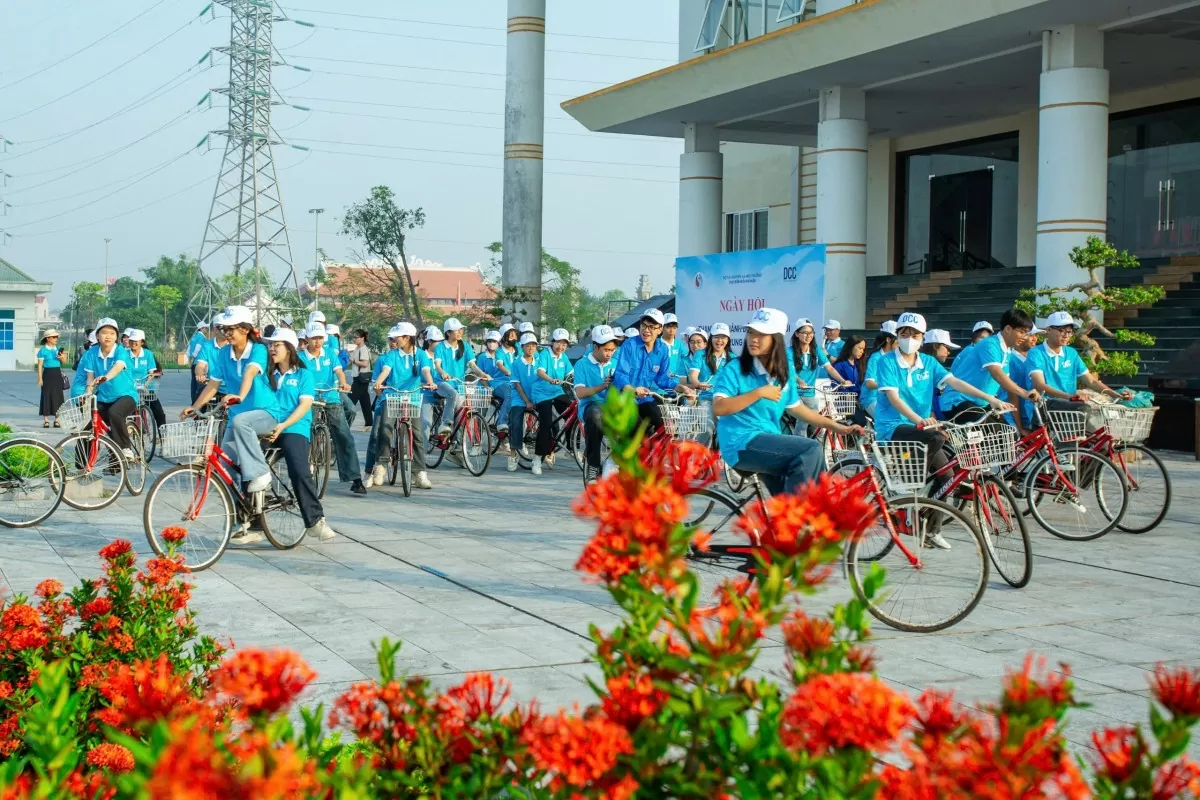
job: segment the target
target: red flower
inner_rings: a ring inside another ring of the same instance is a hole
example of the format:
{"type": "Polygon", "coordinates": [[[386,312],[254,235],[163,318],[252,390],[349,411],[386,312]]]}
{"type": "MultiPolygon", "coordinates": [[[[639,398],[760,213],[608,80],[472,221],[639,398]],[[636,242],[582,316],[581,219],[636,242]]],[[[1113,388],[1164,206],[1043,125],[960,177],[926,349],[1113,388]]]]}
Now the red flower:
{"type": "Polygon", "coordinates": [[[128,633],[120,632],[110,635],[107,641],[108,645],[118,652],[125,653],[132,652],[135,643],[132,637],[128,633]]]}
{"type": "Polygon", "coordinates": [[[183,541],[186,537],[188,533],[187,529],[179,526],[171,526],[164,529],[160,535],[163,540],[170,543],[177,543],[183,541]]]}
{"type": "Polygon", "coordinates": [[[1003,696],[1000,710],[1009,714],[1033,711],[1035,716],[1042,718],[1052,715],[1064,707],[1074,703],[1073,686],[1070,680],[1070,668],[1060,664],[1062,672],[1049,672],[1046,667],[1046,659],[1032,654],[1027,655],[1021,672],[1010,671],[1005,678],[1003,696]]]}
{"type": "Polygon", "coordinates": [[[4,681],[0,681],[0,700],[6,699],[12,695],[13,691],[11,683],[4,681]]]}
{"type": "Polygon", "coordinates": [[[87,664],[82,667],[78,685],[82,689],[98,686],[102,683],[121,666],[116,662],[109,662],[104,664],[87,664]]]}
{"type": "Polygon", "coordinates": [[[1145,747],[1136,729],[1129,726],[1124,726],[1093,733],[1092,740],[1099,756],[1095,763],[1096,771],[1118,785],[1135,774],[1145,755],[1145,747]]]}
{"type": "Polygon", "coordinates": [[[101,549],[99,552],[100,557],[110,562],[119,558],[132,552],[132,545],[129,541],[121,539],[116,539],[101,549]]]}
{"type": "Polygon", "coordinates": [[[180,555],[173,558],[152,558],[146,564],[146,571],[138,573],[138,580],[144,584],[163,587],[170,583],[176,574],[189,571],[180,555]]]}
{"type": "Polygon", "coordinates": [[[861,673],[838,673],[830,675],[817,675],[799,686],[785,706],[781,727],[781,739],[786,746],[806,750],[818,756],[830,750],[851,747],[871,752],[879,752],[889,748],[916,713],[908,698],[894,691],[883,681],[861,673]]]}
{"type": "Polygon", "coordinates": [[[874,648],[855,645],[848,649],[845,657],[848,666],[850,670],[856,672],[871,673],[875,671],[876,667],[875,652],[874,648]]]}
{"type": "Polygon", "coordinates": [[[61,581],[50,579],[46,579],[39,583],[35,590],[35,594],[39,597],[49,599],[61,593],[63,588],[61,581]]]}
{"type": "Polygon", "coordinates": [[[670,442],[663,454],[661,464],[647,464],[652,468],[658,468],[664,476],[670,479],[672,488],[681,495],[692,494],[716,481],[720,476],[720,456],[698,442],[687,440],[670,442]]]}
{"type": "Polygon", "coordinates": [[[600,781],[616,766],[619,756],[633,753],[633,745],[628,731],[623,727],[603,717],[583,718],[560,711],[557,715],[537,718],[525,731],[522,737],[536,766],[552,775],[552,785],[557,789],[565,785],[577,788],[587,788],[600,781]]]}
{"type": "Polygon", "coordinates": [[[781,627],[788,647],[797,657],[807,660],[816,654],[828,650],[833,641],[835,627],[827,618],[811,617],[800,610],[796,610],[789,619],[783,622],[781,627]]]}
{"type": "Polygon", "coordinates": [[[111,612],[113,607],[111,600],[107,597],[98,597],[82,605],[79,615],[85,619],[102,616],[111,612]]]}
{"type": "Polygon", "coordinates": [[[922,730],[926,735],[937,738],[946,737],[961,729],[965,721],[965,716],[956,703],[952,692],[945,693],[934,689],[926,689],[918,699],[916,705],[918,721],[922,730]]]}
{"type": "Polygon", "coordinates": [[[1160,767],[1154,776],[1152,788],[1152,800],[1170,800],[1183,796],[1186,790],[1190,798],[1200,795],[1200,766],[1186,757],[1170,762],[1160,767]]]}
{"type": "Polygon", "coordinates": [[[235,654],[226,660],[213,676],[213,686],[217,692],[234,700],[241,709],[250,714],[264,713],[273,714],[289,706],[317,675],[295,652],[283,650],[270,651],[246,650],[235,654]]]}
{"type": "Polygon", "coordinates": [[[864,494],[850,489],[850,484],[842,478],[824,473],[816,480],[801,490],[806,500],[812,505],[815,513],[823,514],[830,519],[836,528],[846,533],[849,538],[857,538],[873,524],[878,516],[878,507],[867,500],[864,494]]]}
{"type": "Polygon", "coordinates": [[[100,684],[100,692],[110,705],[96,713],[97,719],[104,724],[130,732],[146,723],[190,714],[198,708],[199,701],[185,677],[177,673],[164,653],[155,661],[140,661],[130,665],[121,665],[100,684]]]}
{"type": "Polygon", "coordinates": [[[147,794],[153,798],[185,798],[189,800],[218,800],[246,796],[240,793],[236,775],[214,742],[213,735],[201,724],[174,724],[172,728],[170,742],[158,758],[146,787],[147,794]]]}
{"type": "Polygon", "coordinates": [[[18,652],[28,650],[35,650],[43,647],[49,642],[49,633],[38,611],[27,604],[18,604],[6,608],[0,618],[0,651],[7,649],[18,652]]]}
{"type": "Polygon", "coordinates": [[[90,750],[86,760],[89,765],[117,773],[131,772],[135,766],[135,761],[131,752],[125,746],[109,743],[103,743],[90,750]]]}
{"type": "Polygon", "coordinates": [[[1154,675],[1150,682],[1155,698],[1176,718],[1194,719],[1200,716],[1200,670],[1190,670],[1185,667],[1170,669],[1161,664],[1156,667],[1154,675]]]}
{"type": "Polygon", "coordinates": [[[761,504],[751,504],[742,518],[737,523],[737,528],[754,542],[786,556],[808,555],[811,584],[824,579],[825,572],[814,568],[829,559],[828,549],[846,539],[858,537],[873,521],[875,512],[860,496],[848,494],[843,481],[823,475],[820,481],[809,484],[794,494],[779,495],[771,498],[766,505],[765,515],[761,504]]]}
{"type": "Polygon", "coordinates": [[[403,770],[407,768],[408,745],[417,738],[417,729],[413,723],[428,707],[428,702],[424,695],[425,685],[423,681],[413,680],[403,684],[394,681],[382,686],[373,682],[362,682],[355,684],[335,701],[329,720],[332,727],[347,726],[361,739],[371,742],[379,751],[383,761],[390,769],[403,770]]]}
{"type": "Polygon", "coordinates": [[[609,678],[606,683],[608,694],[603,698],[602,707],[607,717],[631,730],[640,725],[643,720],[658,713],[669,697],[667,692],[657,687],[649,674],[629,672],[622,675],[609,678]]]}

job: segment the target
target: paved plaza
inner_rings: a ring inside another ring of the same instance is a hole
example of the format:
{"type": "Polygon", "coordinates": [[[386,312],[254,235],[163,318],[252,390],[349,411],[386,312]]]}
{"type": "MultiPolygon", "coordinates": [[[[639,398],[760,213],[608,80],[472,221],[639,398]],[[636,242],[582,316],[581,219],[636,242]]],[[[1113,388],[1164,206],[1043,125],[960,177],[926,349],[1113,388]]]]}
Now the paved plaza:
{"type": "MultiPolygon", "coordinates": [[[[376,674],[372,643],[384,637],[404,640],[400,666],[446,686],[470,671],[490,670],[509,678],[519,699],[539,698],[545,708],[587,701],[593,696],[585,680],[600,673],[587,663],[588,625],[612,626],[618,612],[604,590],[581,579],[572,567],[591,529],[571,514],[568,505],[581,488],[580,474],[571,462],[537,479],[527,472],[507,473],[499,461],[480,480],[448,464],[430,474],[436,488],[405,499],[398,489],[375,490],[361,499],[332,481],[324,506],[339,539],[280,553],[265,542],[242,549],[231,547],[214,569],[195,575],[194,602],[202,629],[243,646],[292,648],[320,674],[310,700],[326,702],[353,682],[376,674]]],[[[994,575],[983,601],[970,617],[948,632],[934,635],[903,634],[876,624],[881,676],[914,694],[927,684],[956,690],[964,702],[997,697],[1003,672],[1033,650],[1072,666],[1080,694],[1092,707],[1072,713],[1067,738],[1084,746],[1093,728],[1147,719],[1147,672],[1158,662],[1200,663],[1200,467],[1184,456],[1169,455],[1175,494],[1169,517],[1156,531],[1140,536],[1115,532],[1089,544],[1065,542],[1035,528],[1033,582],[1014,591],[994,575]]],[[[114,538],[129,538],[143,558],[150,552],[142,530],[142,499],[124,496],[103,512],[80,513],[63,505],[41,528],[0,531],[0,592],[31,592],[39,579],[56,578],[69,585],[99,573],[98,549],[114,538]]],[[[0,421],[41,434],[33,374],[0,374],[0,421]]],[[[186,374],[168,374],[161,394],[171,415],[186,397],[186,374]]],[[[781,673],[784,654],[778,633],[771,635],[757,669],[768,674],[781,673]]],[[[821,607],[848,596],[846,581],[837,575],[813,606],[821,607]]],[[[355,427],[361,455],[367,443],[359,422],[355,427]]]]}

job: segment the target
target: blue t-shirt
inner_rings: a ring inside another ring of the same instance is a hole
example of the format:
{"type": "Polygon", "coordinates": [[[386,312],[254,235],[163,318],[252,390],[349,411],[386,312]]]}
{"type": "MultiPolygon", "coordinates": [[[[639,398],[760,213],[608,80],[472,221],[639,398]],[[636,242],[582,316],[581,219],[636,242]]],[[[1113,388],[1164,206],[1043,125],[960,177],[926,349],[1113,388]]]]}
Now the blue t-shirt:
{"type": "Polygon", "coordinates": [[[1043,342],[1029,352],[1026,372],[1031,382],[1034,373],[1041,373],[1042,379],[1047,386],[1069,395],[1075,394],[1078,389],[1078,380],[1087,373],[1087,368],[1077,351],[1069,346],[1064,346],[1057,355],[1050,350],[1047,343],[1043,342]]]}
{"type": "MultiPolygon", "coordinates": [[[[996,395],[999,391],[999,384],[987,368],[992,365],[998,365],[1007,376],[1009,372],[1010,351],[1004,343],[1000,334],[986,338],[960,352],[953,362],[951,372],[957,378],[989,395],[996,395]]],[[[947,411],[964,402],[979,406],[986,405],[986,401],[965,395],[949,387],[942,396],[942,407],[947,411]]]]}
{"type": "Polygon", "coordinates": [[[874,418],[877,441],[890,441],[896,428],[902,425],[913,425],[912,421],[900,414],[891,402],[892,394],[889,390],[896,390],[900,399],[923,420],[932,416],[935,391],[949,373],[933,356],[918,354],[912,368],[901,364],[899,351],[893,351],[881,358],[876,379],[879,386],[878,401],[874,418]]]}
{"type": "Polygon", "coordinates": [[[831,342],[824,342],[822,346],[829,362],[835,361],[841,353],[846,342],[840,338],[831,342]]]}
{"type": "MultiPolygon", "coordinates": [[[[631,337],[622,344],[614,357],[616,364],[614,368],[614,386],[619,389],[630,387],[640,387],[663,392],[672,391],[680,381],[671,375],[670,364],[670,355],[667,347],[661,340],[657,340],[649,353],[640,337],[631,337]]],[[[655,402],[651,396],[637,399],[638,404],[655,402]]]]}
{"type": "Polygon", "coordinates": [[[154,354],[150,350],[143,348],[141,355],[134,355],[130,352],[132,375],[137,385],[146,385],[151,373],[159,369],[154,354]]]}
{"type": "Polygon", "coordinates": [[[199,351],[193,360],[193,365],[203,362],[209,367],[209,377],[211,378],[212,365],[215,361],[220,348],[216,346],[215,342],[206,338],[200,346],[199,351]]]}
{"type": "Polygon", "coordinates": [[[796,369],[795,354],[790,346],[787,350],[788,367],[793,379],[798,378],[807,384],[808,388],[798,389],[799,395],[803,397],[811,397],[815,395],[815,383],[820,376],[828,377],[823,367],[829,362],[825,354],[820,348],[814,348],[815,353],[807,353],[802,355],[800,369],[796,369]]]}
{"type": "MultiPolygon", "coordinates": [[[[710,384],[716,375],[729,360],[726,354],[715,358],[717,367],[715,371],[709,368],[706,350],[700,350],[691,355],[687,369],[698,371],[697,381],[704,384],[710,384]]],[[[700,394],[700,399],[710,401],[713,397],[713,389],[705,389],[700,394]]]]}
{"type": "Polygon", "coordinates": [[[79,366],[79,372],[90,372],[93,379],[105,376],[117,363],[124,363],[125,367],[114,379],[105,382],[97,387],[95,393],[98,402],[112,403],[123,397],[128,397],[136,401],[137,393],[132,372],[131,355],[126,347],[116,344],[108,357],[102,356],[100,346],[93,346],[84,355],[79,366]]]}
{"type": "Polygon", "coordinates": [[[242,398],[240,403],[229,408],[229,418],[231,419],[244,412],[258,409],[274,414],[276,410],[276,398],[267,378],[268,360],[267,347],[261,343],[248,343],[241,359],[234,358],[232,345],[226,344],[219,349],[209,364],[209,379],[220,381],[223,393],[235,395],[240,392],[245,369],[250,364],[257,364],[259,371],[252,381],[249,392],[242,398]]]}
{"type": "Polygon", "coordinates": [[[48,346],[41,346],[36,353],[36,358],[41,360],[44,368],[50,368],[61,367],[62,364],[58,357],[56,348],[48,346]]]}
{"type": "MultiPolygon", "coordinates": [[[[786,409],[794,407],[801,402],[794,383],[789,377],[778,401],[760,399],[738,413],[719,418],[717,426],[718,440],[722,457],[729,466],[736,466],[739,454],[759,434],[780,434],[780,421],[786,409]]],[[[769,377],[759,361],[754,359],[755,370],[749,375],[743,375],[739,360],[728,361],[719,371],[715,379],[713,397],[733,397],[753,391],[769,382],[777,383],[769,377]]]]}
{"type": "Polygon", "coordinates": [[[323,390],[317,398],[323,402],[340,404],[340,394],[335,388],[338,384],[334,371],[335,366],[328,347],[324,347],[319,355],[313,356],[305,348],[298,353],[306,368],[305,371],[310,373],[313,379],[314,389],[323,390]]]}
{"type": "MultiPolygon", "coordinates": [[[[576,388],[592,388],[600,386],[613,371],[615,367],[612,357],[604,364],[596,363],[593,352],[578,360],[574,365],[575,383],[576,388]]],[[[579,399],[578,414],[581,420],[585,410],[591,405],[606,402],[608,391],[595,394],[588,397],[579,399]]]]}
{"type": "Polygon", "coordinates": [[[868,359],[864,374],[862,389],[860,393],[859,404],[862,409],[867,410],[871,404],[877,402],[877,389],[872,389],[867,386],[867,380],[875,380],[878,385],[878,371],[881,361],[887,354],[880,352],[875,352],[868,359]]]}
{"type": "MultiPolygon", "coordinates": [[[[516,361],[512,368],[515,383],[519,383],[525,394],[533,401],[535,384],[544,382],[537,376],[537,371],[541,365],[540,352],[534,355],[533,363],[527,363],[523,356],[516,361]]],[[[514,389],[511,396],[511,406],[522,407],[526,405],[520,393],[514,389]]]]}
{"type": "Polygon", "coordinates": [[[667,347],[670,358],[669,367],[671,374],[679,378],[686,378],[690,360],[690,355],[688,349],[687,343],[678,337],[672,342],[668,344],[665,340],[661,340],[667,347]]]}
{"type": "MultiPolygon", "coordinates": [[[[1026,389],[1032,388],[1032,384],[1029,375],[1029,360],[1028,355],[1013,351],[1011,355],[1009,365],[1009,377],[1019,386],[1026,389]]],[[[1021,419],[1026,429],[1032,428],[1033,410],[1033,404],[1021,398],[1008,397],[1006,401],[1020,408],[1021,419]]],[[[1013,425],[1012,414],[1006,414],[1005,419],[1013,425]]]]}
{"type": "MultiPolygon", "coordinates": [[[[460,341],[456,347],[461,347],[461,352],[456,356],[455,349],[443,341],[438,343],[435,349],[434,358],[440,361],[442,370],[455,379],[461,380],[465,378],[468,365],[476,359],[470,344],[460,341]]],[[[439,377],[435,373],[435,378],[439,377]]]]}
{"type": "MultiPolygon", "coordinates": [[[[543,350],[538,354],[537,365],[539,369],[544,370],[551,379],[558,380],[564,380],[571,371],[572,365],[565,352],[557,357],[549,350],[543,350]]],[[[531,398],[535,404],[562,396],[564,393],[561,387],[544,380],[539,380],[534,384],[531,398]]]]}
{"type": "Polygon", "coordinates": [[[187,356],[195,362],[203,350],[206,343],[210,343],[209,339],[204,332],[198,330],[193,334],[188,343],[187,352],[187,356]]]}
{"type": "Polygon", "coordinates": [[[510,376],[500,370],[498,365],[503,365],[511,371],[511,357],[503,348],[498,348],[493,355],[485,350],[476,357],[476,363],[479,368],[492,379],[491,383],[492,387],[506,384],[511,380],[510,376]]]}
{"type": "MultiPolygon", "coordinates": [[[[313,371],[305,368],[295,368],[285,374],[276,373],[277,379],[275,392],[276,406],[271,412],[277,421],[282,423],[296,410],[302,398],[316,399],[316,381],[313,371]]],[[[284,434],[298,434],[307,439],[311,438],[312,413],[311,406],[301,419],[284,430],[284,434]]]]}

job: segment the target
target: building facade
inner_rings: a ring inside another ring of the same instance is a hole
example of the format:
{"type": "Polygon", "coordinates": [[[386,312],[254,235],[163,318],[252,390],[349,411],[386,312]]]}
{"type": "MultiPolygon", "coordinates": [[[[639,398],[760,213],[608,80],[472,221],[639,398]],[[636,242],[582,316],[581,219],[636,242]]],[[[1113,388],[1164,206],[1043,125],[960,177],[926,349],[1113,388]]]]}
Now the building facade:
{"type": "MultiPolygon", "coordinates": [[[[410,271],[417,292],[423,300],[423,305],[443,316],[462,316],[469,319],[473,314],[494,306],[497,294],[495,289],[487,283],[479,267],[451,267],[421,259],[410,259],[410,271]]],[[[390,295],[396,277],[390,268],[376,264],[327,264],[323,265],[326,278],[319,288],[322,301],[350,297],[369,303],[372,294],[390,295]]]]}
{"type": "Polygon", "coordinates": [[[565,110],[592,130],[683,138],[680,168],[680,255],[818,242],[828,245],[826,312],[851,328],[863,326],[867,276],[1035,266],[1039,286],[1067,286],[1080,277],[1068,258],[1071,249],[1097,234],[1150,263],[1200,252],[1200,0],[987,0],[680,0],[680,64],[564,103],[565,110]]]}
{"type": "Polygon", "coordinates": [[[39,296],[49,293],[54,285],[50,282],[37,281],[5,260],[0,259],[0,370],[9,370],[31,368],[35,365],[35,351],[40,341],[40,330],[50,325],[39,325],[37,307],[39,296]]]}

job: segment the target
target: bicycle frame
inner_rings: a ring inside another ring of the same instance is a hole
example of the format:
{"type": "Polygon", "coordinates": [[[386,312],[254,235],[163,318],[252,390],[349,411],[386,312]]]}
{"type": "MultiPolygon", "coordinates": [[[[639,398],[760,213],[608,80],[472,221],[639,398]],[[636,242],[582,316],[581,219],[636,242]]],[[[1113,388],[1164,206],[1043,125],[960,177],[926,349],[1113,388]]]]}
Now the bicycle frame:
{"type": "MultiPolygon", "coordinates": [[[[919,569],[923,568],[923,562],[916,553],[905,545],[903,539],[892,522],[889,505],[884,491],[879,481],[876,469],[871,465],[865,470],[844,484],[844,492],[849,493],[861,491],[869,491],[878,509],[885,526],[893,543],[908,560],[913,567],[919,569]]],[[[859,450],[865,458],[866,454],[865,448],[860,446],[859,450]]]]}
{"type": "Polygon", "coordinates": [[[234,479],[229,470],[236,472],[240,475],[236,464],[221,448],[218,442],[214,442],[206,460],[203,478],[198,482],[193,497],[192,503],[187,512],[186,519],[193,520],[197,518],[208,496],[209,484],[214,475],[225,483],[231,491],[239,505],[245,507],[247,503],[246,497],[241,490],[240,481],[234,479]]]}

